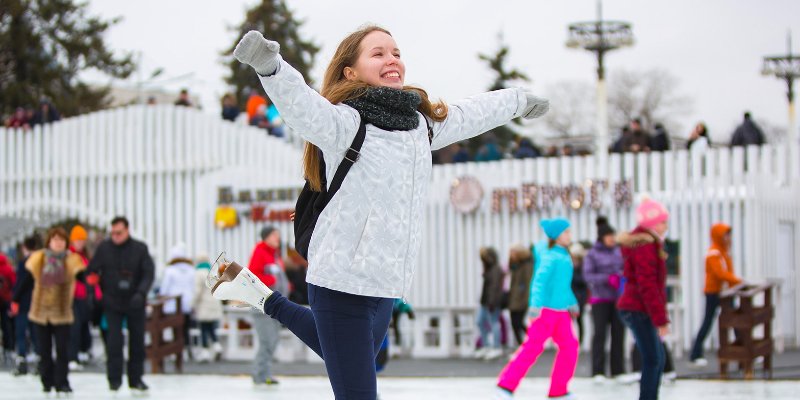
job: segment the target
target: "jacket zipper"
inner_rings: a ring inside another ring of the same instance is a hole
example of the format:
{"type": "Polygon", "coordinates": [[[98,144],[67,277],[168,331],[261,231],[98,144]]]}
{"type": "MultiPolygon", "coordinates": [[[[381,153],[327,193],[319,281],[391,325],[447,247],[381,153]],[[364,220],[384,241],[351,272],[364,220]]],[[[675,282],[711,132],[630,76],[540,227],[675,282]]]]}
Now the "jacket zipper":
{"type": "Polygon", "coordinates": [[[409,209],[409,222],[410,220],[408,236],[407,249],[404,259],[403,276],[403,285],[401,295],[403,302],[406,302],[406,289],[407,273],[408,259],[411,242],[411,238],[413,230],[413,212],[415,189],[415,174],[416,170],[417,146],[415,135],[411,134],[414,154],[412,166],[412,186],[411,199],[409,209]]]}

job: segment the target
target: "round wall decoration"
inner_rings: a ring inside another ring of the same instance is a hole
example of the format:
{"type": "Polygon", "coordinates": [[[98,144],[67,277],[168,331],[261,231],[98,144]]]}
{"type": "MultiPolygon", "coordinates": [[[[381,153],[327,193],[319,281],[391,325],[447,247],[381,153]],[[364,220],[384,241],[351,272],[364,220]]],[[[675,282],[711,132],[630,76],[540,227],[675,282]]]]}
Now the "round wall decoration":
{"type": "Polygon", "coordinates": [[[483,196],[483,189],[481,183],[475,178],[471,176],[463,176],[454,180],[451,185],[450,194],[450,199],[451,203],[456,210],[462,213],[469,213],[473,212],[480,206],[483,196]]]}

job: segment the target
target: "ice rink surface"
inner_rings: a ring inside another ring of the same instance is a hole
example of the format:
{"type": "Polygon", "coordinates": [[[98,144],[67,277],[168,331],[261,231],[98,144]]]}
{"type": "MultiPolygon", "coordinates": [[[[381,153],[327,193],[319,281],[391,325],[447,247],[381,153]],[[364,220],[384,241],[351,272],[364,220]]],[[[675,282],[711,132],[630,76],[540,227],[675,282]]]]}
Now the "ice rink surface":
{"type": "MultiPolygon", "coordinates": [[[[148,399],[180,400],[253,400],[258,399],[281,400],[334,399],[326,377],[279,377],[281,383],[275,388],[255,390],[249,377],[224,375],[146,375],[145,380],[151,388],[148,399]]],[[[800,381],[749,381],[680,380],[662,387],[660,398],[682,400],[694,399],[711,400],[759,399],[800,399],[800,381]]],[[[495,379],[491,378],[379,378],[379,394],[381,400],[434,400],[493,399],[495,379]]],[[[638,385],[625,386],[609,382],[598,384],[587,378],[578,378],[572,381],[571,389],[579,400],[611,400],[636,399],[638,395],[638,385]]],[[[69,376],[74,391],[73,399],[128,399],[137,398],[124,386],[114,397],[109,390],[104,375],[93,373],[74,373],[69,376]]],[[[48,398],[41,392],[41,387],[37,377],[31,376],[16,378],[4,372],[0,377],[0,399],[19,400],[48,398]]],[[[518,399],[546,399],[548,378],[526,378],[514,396],[518,399]]]]}

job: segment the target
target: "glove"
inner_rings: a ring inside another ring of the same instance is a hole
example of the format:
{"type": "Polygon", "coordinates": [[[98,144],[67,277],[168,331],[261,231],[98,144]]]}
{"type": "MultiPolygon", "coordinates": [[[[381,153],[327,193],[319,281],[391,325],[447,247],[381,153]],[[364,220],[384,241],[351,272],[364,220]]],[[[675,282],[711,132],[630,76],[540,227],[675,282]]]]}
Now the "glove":
{"type": "Polygon", "coordinates": [[[98,285],[100,279],[98,274],[94,273],[90,273],[86,278],[86,283],[91,286],[95,286],[98,285]]]}
{"type": "Polygon", "coordinates": [[[528,310],[527,315],[528,319],[534,319],[538,318],[541,313],[541,308],[535,307],[530,307],[528,310]]]}
{"type": "Polygon", "coordinates": [[[19,312],[19,303],[15,302],[11,302],[10,306],[9,315],[11,317],[12,317],[16,316],[19,312]]]}
{"type": "Polygon", "coordinates": [[[620,285],[620,276],[616,274],[612,274],[608,276],[608,283],[615,291],[619,289],[620,285]]]}
{"type": "Polygon", "coordinates": [[[248,31],[243,37],[237,45],[233,53],[234,57],[241,62],[249,65],[254,68],[257,73],[262,76],[268,76],[274,74],[277,70],[281,59],[279,54],[280,46],[278,42],[266,40],[261,33],[257,31],[248,31]]]}
{"type": "Polygon", "coordinates": [[[549,100],[535,96],[529,93],[525,93],[526,98],[527,102],[526,107],[521,116],[526,119],[532,119],[540,117],[546,113],[549,109],[549,100]]]}

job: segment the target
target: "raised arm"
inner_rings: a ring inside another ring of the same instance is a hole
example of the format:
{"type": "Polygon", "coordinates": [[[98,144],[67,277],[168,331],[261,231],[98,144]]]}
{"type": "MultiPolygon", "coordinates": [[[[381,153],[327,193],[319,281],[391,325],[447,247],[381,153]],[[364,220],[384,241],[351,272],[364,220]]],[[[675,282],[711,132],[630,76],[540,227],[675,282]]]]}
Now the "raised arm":
{"type": "Polygon", "coordinates": [[[516,88],[499,90],[480,94],[448,105],[448,117],[444,121],[432,123],[433,137],[431,145],[432,150],[436,150],[456,142],[470,138],[509,122],[514,118],[521,117],[528,119],[536,118],[546,113],[549,108],[549,101],[532,95],[521,89],[516,88]]]}
{"type": "Polygon", "coordinates": [[[356,134],[361,119],[357,111],[346,105],[334,105],[306,84],[301,74],[281,58],[279,53],[280,45],[276,42],[265,39],[258,31],[250,31],[244,36],[236,47],[233,54],[241,62],[252,66],[259,75],[264,89],[280,113],[285,124],[297,132],[304,139],[314,144],[325,152],[343,152],[349,146],[356,134]]]}

